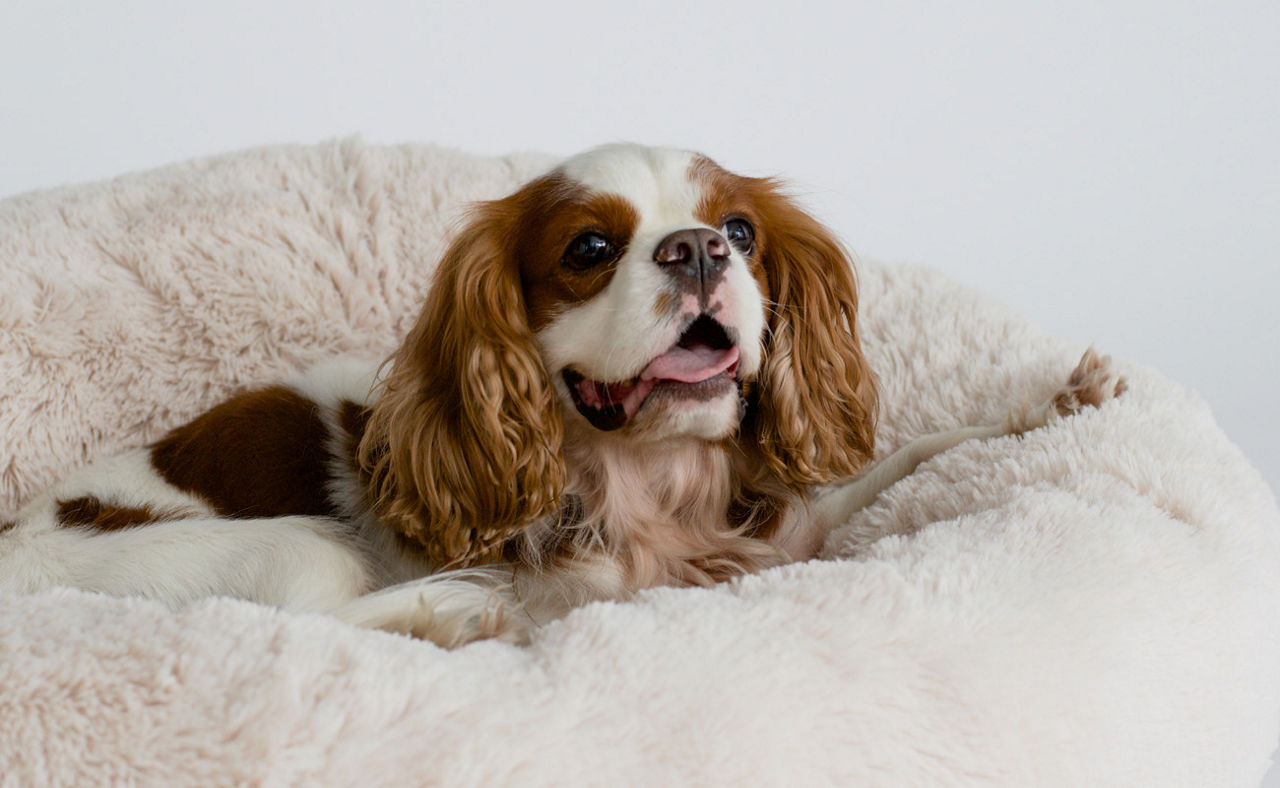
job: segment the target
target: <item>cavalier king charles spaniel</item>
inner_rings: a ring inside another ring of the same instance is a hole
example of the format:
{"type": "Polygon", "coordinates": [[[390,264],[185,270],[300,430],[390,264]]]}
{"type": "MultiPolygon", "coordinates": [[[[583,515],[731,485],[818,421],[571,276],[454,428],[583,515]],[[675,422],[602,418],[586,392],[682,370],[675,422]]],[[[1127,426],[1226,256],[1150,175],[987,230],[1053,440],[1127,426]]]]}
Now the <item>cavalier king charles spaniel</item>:
{"type": "Polygon", "coordinates": [[[478,205],[448,249],[417,324],[386,363],[334,361],[289,383],[240,394],[144,448],[83,468],[0,526],[0,589],[24,593],[62,584],[117,595],[143,595],[174,605],[220,594],[290,609],[327,612],[354,624],[405,632],[451,647],[489,636],[520,642],[532,628],[590,600],[616,599],[658,585],[704,585],[816,554],[828,533],[923,460],[960,442],[1022,432],[1119,394],[1124,382],[1090,351],[1055,397],[1038,407],[1012,409],[1006,422],[923,436],[874,465],[877,383],[859,345],[855,270],[837,238],[789,199],[776,180],[735,176],[701,154],[614,144],[572,158],[505,198],[478,205]]]}

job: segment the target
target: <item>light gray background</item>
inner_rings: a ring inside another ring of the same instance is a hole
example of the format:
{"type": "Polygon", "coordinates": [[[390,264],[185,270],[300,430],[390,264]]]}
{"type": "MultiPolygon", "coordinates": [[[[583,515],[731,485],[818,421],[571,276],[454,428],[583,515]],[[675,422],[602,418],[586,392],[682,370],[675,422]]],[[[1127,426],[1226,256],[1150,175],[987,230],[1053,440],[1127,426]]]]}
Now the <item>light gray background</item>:
{"type": "Polygon", "coordinates": [[[1222,425],[1276,488],[1280,474],[1280,2],[865,3],[531,2],[221,2],[201,7],[165,0],[95,3],[9,1],[0,11],[0,195],[99,178],[199,155],[274,142],[308,142],[359,132],[369,142],[433,141],[485,153],[534,148],[563,154],[617,138],[696,148],[738,171],[786,175],[859,255],[924,263],[1013,304],[1049,330],[1152,365],[1205,396],[1222,425]]]}

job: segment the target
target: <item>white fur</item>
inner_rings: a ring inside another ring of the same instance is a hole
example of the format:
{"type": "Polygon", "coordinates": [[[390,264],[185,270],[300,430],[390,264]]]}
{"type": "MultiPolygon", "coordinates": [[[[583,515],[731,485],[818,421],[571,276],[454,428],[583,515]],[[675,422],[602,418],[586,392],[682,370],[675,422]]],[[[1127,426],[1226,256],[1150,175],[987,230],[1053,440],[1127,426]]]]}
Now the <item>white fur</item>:
{"type": "Polygon", "coordinates": [[[231,596],[298,611],[326,611],[366,591],[366,565],[359,554],[343,545],[330,524],[303,516],[265,519],[193,518],[104,533],[66,527],[37,533],[22,526],[0,537],[0,590],[25,594],[62,585],[119,596],[146,596],[176,607],[207,596],[231,596]]]}
{"type": "Polygon", "coordinates": [[[370,405],[379,379],[379,365],[369,359],[349,356],[321,362],[306,372],[287,381],[289,386],[321,407],[322,413],[335,411],[344,401],[362,405],[370,405]]]}

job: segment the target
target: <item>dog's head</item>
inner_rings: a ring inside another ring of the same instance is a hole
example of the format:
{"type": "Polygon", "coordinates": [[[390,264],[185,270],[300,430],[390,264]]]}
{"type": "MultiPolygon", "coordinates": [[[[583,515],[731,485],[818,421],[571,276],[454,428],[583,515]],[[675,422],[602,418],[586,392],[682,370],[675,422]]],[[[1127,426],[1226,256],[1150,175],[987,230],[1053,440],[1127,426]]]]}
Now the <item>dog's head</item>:
{"type": "Polygon", "coordinates": [[[876,387],[857,340],[855,279],[849,258],[832,234],[795,205],[774,180],[738,177],[697,153],[615,144],[576,156],[508,197],[478,206],[442,261],[424,313],[392,361],[364,445],[364,457],[379,485],[381,513],[442,564],[469,563],[492,556],[511,535],[559,507],[565,476],[562,446],[567,431],[578,444],[611,441],[735,441],[778,485],[794,491],[855,473],[872,455],[876,387]]]}

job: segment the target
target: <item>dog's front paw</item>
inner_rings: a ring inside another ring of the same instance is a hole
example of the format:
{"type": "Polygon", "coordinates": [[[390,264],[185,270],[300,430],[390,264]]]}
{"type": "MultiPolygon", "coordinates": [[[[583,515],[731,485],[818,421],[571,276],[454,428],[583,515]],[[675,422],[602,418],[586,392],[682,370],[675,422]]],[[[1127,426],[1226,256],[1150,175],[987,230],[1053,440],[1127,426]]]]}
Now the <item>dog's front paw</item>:
{"type": "Polygon", "coordinates": [[[456,648],[475,641],[492,639],[517,645],[527,645],[531,632],[530,622],[520,609],[495,593],[470,608],[457,608],[450,604],[439,604],[422,598],[417,605],[406,607],[399,615],[374,625],[379,628],[430,641],[444,648],[456,648]]]}
{"type": "Polygon", "coordinates": [[[446,646],[452,648],[479,640],[491,639],[516,645],[529,645],[533,627],[530,620],[518,606],[511,606],[502,602],[496,602],[488,605],[466,624],[446,646]]]}
{"type": "Polygon", "coordinates": [[[1112,368],[1110,357],[1101,356],[1090,346],[1068,378],[1067,385],[1052,397],[1053,412],[1059,418],[1069,416],[1089,406],[1100,407],[1103,403],[1121,395],[1127,387],[1127,381],[1112,368]]]}
{"type": "Polygon", "coordinates": [[[431,641],[444,648],[454,648],[479,640],[492,639],[519,645],[529,643],[533,623],[509,592],[509,587],[500,582],[501,573],[480,569],[455,571],[411,581],[356,598],[331,611],[335,617],[354,625],[385,630],[431,641]]]}

